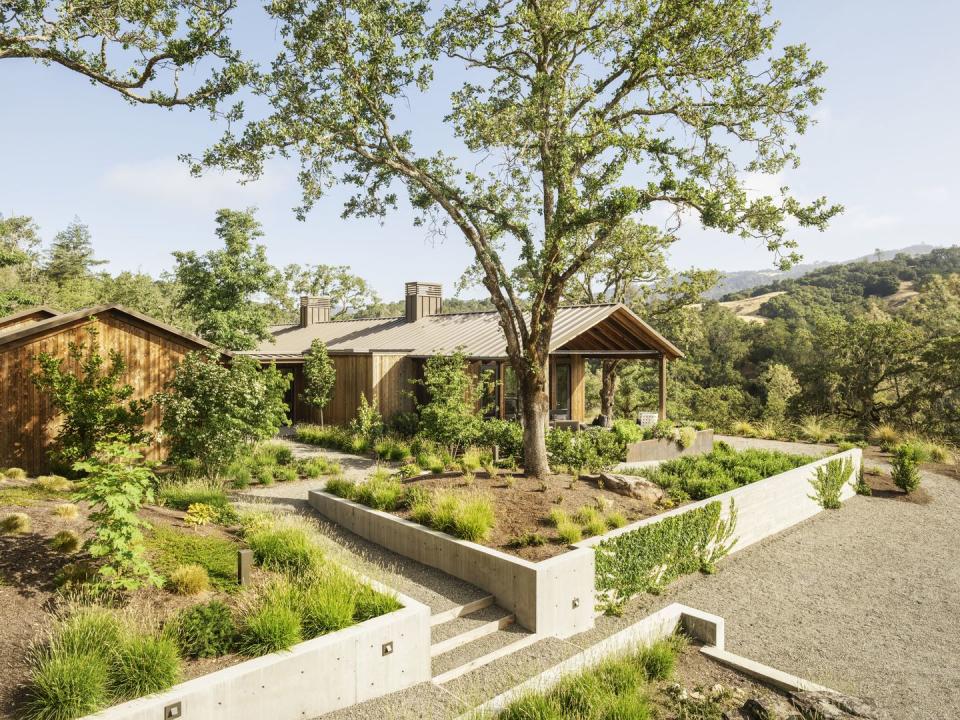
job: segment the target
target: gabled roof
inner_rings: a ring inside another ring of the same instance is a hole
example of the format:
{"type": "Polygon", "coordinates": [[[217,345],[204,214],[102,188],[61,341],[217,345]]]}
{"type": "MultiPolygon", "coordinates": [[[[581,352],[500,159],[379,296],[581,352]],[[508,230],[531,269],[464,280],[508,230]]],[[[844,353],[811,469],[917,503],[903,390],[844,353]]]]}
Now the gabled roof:
{"type": "MultiPolygon", "coordinates": [[[[321,339],[332,353],[393,353],[421,357],[451,353],[460,348],[470,359],[506,358],[505,340],[497,311],[445,314],[425,317],[411,323],[403,317],[343,320],[318,323],[307,326],[291,325],[272,329],[274,342],[264,342],[250,354],[266,360],[296,359],[308,350],[313,339],[321,339]]],[[[683,356],[682,352],[622,304],[564,306],[558,309],[554,324],[551,351],[587,354],[621,353],[639,357],[663,354],[671,359],[683,356]]]]}
{"type": "Polygon", "coordinates": [[[0,318],[0,333],[6,332],[8,327],[23,324],[29,321],[32,316],[37,316],[34,321],[37,322],[59,315],[59,311],[45,305],[40,305],[23,309],[16,312],[0,318]]]}
{"type": "MultiPolygon", "coordinates": [[[[4,333],[0,330],[0,347],[31,336],[49,331],[91,317],[109,313],[118,315],[141,325],[147,325],[166,333],[183,339],[202,348],[217,350],[212,344],[197,336],[133,310],[117,304],[106,304],[85,308],[68,313],[56,314],[43,320],[14,328],[10,332],[4,333]]],[[[0,322],[6,321],[4,317],[0,322]]]]}

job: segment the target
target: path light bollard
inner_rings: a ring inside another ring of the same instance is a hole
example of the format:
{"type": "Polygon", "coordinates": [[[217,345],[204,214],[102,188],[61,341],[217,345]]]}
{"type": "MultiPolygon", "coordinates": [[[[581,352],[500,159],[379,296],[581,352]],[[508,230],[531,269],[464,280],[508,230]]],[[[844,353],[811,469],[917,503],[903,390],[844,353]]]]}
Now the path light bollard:
{"type": "Polygon", "coordinates": [[[238,573],[238,584],[242,586],[249,585],[251,581],[251,577],[253,562],[253,552],[249,549],[242,549],[238,551],[237,575],[238,573]]]}

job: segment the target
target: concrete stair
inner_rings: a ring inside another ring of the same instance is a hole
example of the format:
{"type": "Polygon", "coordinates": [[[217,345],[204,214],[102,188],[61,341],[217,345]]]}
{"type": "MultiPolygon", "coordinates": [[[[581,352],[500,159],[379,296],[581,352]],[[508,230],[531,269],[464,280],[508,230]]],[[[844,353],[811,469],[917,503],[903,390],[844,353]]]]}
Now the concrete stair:
{"type": "Polygon", "coordinates": [[[449,682],[521,649],[537,641],[540,637],[515,624],[514,615],[495,604],[492,595],[473,602],[435,614],[432,619],[431,653],[434,683],[440,685],[449,682]]]}

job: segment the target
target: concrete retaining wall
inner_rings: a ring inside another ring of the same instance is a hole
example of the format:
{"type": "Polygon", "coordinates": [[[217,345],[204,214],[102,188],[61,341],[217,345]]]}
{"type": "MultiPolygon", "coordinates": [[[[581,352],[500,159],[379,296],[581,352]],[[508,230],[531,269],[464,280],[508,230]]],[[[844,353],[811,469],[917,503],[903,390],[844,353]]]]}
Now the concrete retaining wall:
{"type": "Polygon", "coordinates": [[[724,519],[728,516],[730,501],[734,501],[737,513],[737,523],[734,535],[738,540],[730,552],[736,552],[819,513],[822,509],[818,503],[810,498],[813,491],[810,481],[816,475],[816,468],[834,459],[850,459],[853,464],[853,474],[841,493],[841,500],[847,500],[855,494],[853,487],[862,463],[862,451],[857,448],[817,460],[805,465],[710,498],[685,505],[659,515],[644,519],[612,531],[602,536],[596,536],[577,543],[576,548],[592,548],[602,541],[695,509],[716,501],[722,503],[724,519]]]}
{"type": "Polygon", "coordinates": [[[537,633],[565,637],[589,629],[594,624],[594,553],[566,553],[542,562],[535,563],[471,542],[462,540],[403,519],[321,491],[311,491],[308,498],[311,506],[326,517],[354,533],[399,554],[440,570],[479,587],[495,596],[498,604],[515,614],[520,625],[537,633]]]}
{"type": "Polygon", "coordinates": [[[710,452],[713,448],[714,434],[713,430],[697,431],[695,440],[690,446],[681,449],[679,445],[673,440],[658,438],[638,442],[627,445],[626,463],[632,463],[658,461],[664,461],[683,456],[704,454],[710,452]]]}
{"type": "Polygon", "coordinates": [[[287,651],[259,657],[180,684],[166,692],[145,697],[112,707],[90,716],[85,720],[162,720],[170,716],[187,720],[295,720],[313,717],[403,689],[430,680],[430,608],[408,597],[398,596],[404,607],[399,610],[297,645],[287,651]],[[168,714],[167,709],[179,703],[180,715],[168,714]]]}

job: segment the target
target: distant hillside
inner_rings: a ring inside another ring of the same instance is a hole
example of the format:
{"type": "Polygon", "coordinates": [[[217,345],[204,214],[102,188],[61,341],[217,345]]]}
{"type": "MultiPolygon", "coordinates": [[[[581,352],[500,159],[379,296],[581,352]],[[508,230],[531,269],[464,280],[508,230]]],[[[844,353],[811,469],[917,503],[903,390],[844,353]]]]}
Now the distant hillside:
{"type": "Polygon", "coordinates": [[[765,270],[736,271],[725,273],[716,287],[704,295],[709,299],[719,299],[763,287],[769,287],[778,281],[799,278],[823,268],[854,263],[869,263],[890,260],[901,254],[913,257],[928,254],[938,248],[928,244],[917,244],[898,249],[881,251],[849,260],[836,262],[823,261],[799,264],[787,271],[765,270]]]}

